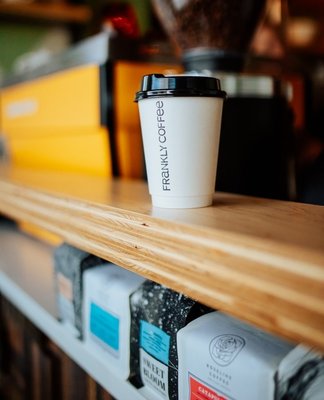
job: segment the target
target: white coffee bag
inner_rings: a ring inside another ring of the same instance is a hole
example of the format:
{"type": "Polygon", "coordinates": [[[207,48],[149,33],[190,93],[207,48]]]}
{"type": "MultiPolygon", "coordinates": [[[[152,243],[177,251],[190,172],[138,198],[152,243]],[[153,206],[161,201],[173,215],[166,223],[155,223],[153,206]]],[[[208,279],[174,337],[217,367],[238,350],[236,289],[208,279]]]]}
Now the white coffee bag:
{"type": "Polygon", "coordinates": [[[130,329],[131,321],[129,301],[130,295],[146,280],[142,277],[113,264],[105,264],[86,271],[83,276],[84,292],[84,333],[85,345],[93,355],[109,366],[122,379],[128,379],[130,372],[130,329]]]}
{"type": "Polygon", "coordinates": [[[177,337],[179,364],[179,400],[285,400],[320,399],[316,397],[306,397],[312,385],[316,385],[316,393],[322,393],[320,398],[324,400],[324,366],[323,359],[309,349],[294,344],[276,337],[231,317],[219,312],[214,312],[196,319],[178,332],[177,337]],[[287,397],[287,393],[294,393],[295,397],[287,397]]]}

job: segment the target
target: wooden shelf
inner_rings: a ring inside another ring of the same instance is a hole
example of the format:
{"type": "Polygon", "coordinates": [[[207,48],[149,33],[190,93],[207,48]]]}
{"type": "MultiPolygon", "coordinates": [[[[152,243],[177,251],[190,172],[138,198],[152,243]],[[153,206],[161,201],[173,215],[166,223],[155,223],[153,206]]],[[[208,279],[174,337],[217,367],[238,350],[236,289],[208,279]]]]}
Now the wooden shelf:
{"type": "Polygon", "coordinates": [[[2,169],[0,173],[0,212],[17,220],[31,222],[56,234],[69,243],[188,295],[208,305],[222,310],[274,333],[324,350],[324,207],[217,193],[212,207],[189,210],[164,209],[152,208],[146,184],[138,181],[121,181],[65,174],[45,173],[11,169],[2,169]]]}
{"type": "Polygon", "coordinates": [[[5,16],[28,19],[36,19],[42,21],[51,21],[67,23],[73,23],[84,24],[90,21],[92,13],[89,7],[81,5],[73,5],[56,3],[23,3],[16,2],[12,3],[0,3],[0,16],[5,16]]]}

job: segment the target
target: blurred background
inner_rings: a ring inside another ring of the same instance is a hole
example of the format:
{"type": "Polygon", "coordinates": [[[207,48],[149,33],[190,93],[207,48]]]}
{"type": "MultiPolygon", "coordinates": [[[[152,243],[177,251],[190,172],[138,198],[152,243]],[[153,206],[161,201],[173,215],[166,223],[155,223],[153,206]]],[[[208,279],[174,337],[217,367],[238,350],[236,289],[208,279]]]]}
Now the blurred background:
{"type": "MultiPolygon", "coordinates": [[[[218,1],[154,0],[0,0],[0,80],[6,87],[8,76],[26,74],[30,71],[52,62],[55,57],[76,44],[101,32],[105,32],[120,39],[117,44],[122,52],[127,53],[127,44],[139,43],[138,58],[168,63],[180,70],[203,72],[221,77],[230,98],[225,115],[224,129],[222,151],[228,161],[219,157],[218,189],[246,194],[307,202],[324,205],[324,1],[317,0],[218,1]],[[284,90],[289,112],[283,111],[281,103],[268,103],[265,112],[263,88],[279,83],[284,90]],[[239,142],[243,136],[254,130],[246,150],[254,148],[247,158],[254,161],[247,166],[247,160],[241,160],[231,173],[231,167],[238,158],[244,144],[239,142]],[[240,121],[239,126],[230,126],[233,113],[237,114],[240,121]],[[234,142],[239,151],[227,157],[234,142]],[[271,77],[272,81],[254,80],[256,76],[271,77]],[[257,114],[264,116],[260,123],[255,123],[257,114]],[[271,165],[269,173],[263,164],[271,165]],[[281,148],[278,152],[264,149],[281,148]],[[262,137],[268,127],[272,131],[262,137]],[[253,114],[253,124],[247,126],[253,114]],[[236,181],[237,171],[242,175],[236,181]],[[263,189],[261,181],[268,182],[263,189]],[[239,137],[233,135],[240,129],[239,137]]],[[[125,174],[129,177],[143,177],[143,173],[125,174]]]]}

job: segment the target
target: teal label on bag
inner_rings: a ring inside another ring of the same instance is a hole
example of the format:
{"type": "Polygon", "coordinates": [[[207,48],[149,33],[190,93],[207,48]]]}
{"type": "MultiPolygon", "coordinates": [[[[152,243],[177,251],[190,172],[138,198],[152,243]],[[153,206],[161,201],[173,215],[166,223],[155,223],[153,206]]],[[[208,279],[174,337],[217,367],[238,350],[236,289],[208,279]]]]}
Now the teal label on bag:
{"type": "Polygon", "coordinates": [[[148,353],[165,364],[168,365],[169,356],[170,336],[163,331],[159,328],[145,321],[141,320],[140,325],[140,347],[144,349],[148,353]]]}
{"type": "Polygon", "coordinates": [[[90,332],[106,344],[116,351],[120,350],[119,349],[119,318],[113,315],[97,305],[91,302],[90,309],[90,332]]]}

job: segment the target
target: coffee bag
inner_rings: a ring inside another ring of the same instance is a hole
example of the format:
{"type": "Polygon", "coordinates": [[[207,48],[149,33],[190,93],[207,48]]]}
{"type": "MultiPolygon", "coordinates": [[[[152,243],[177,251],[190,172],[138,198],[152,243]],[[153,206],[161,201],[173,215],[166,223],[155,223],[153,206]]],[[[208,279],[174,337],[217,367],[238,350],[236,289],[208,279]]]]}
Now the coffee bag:
{"type": "Polygon", "coordinates": [[[58,318],[67,328],[75,336],[82,339],[82,327],[83,323],[82,308],[83,289],[82,276],[84,272],[88,269],[103,263],[102,259],[70,245],[66,243],[64,243],[56,248],[54,254],[54,276],[57,306],[58,314],[58,318]]]}
{"type": "Polygon", "coordinates": [[[323,399],[324,387],[324,362],[322,357],[308,348],[281,339],[224,314],[220,312],[214,312],[197,319],[178,332],[177,339],[179,362],[179,399],[184,400],[302,400],[310,399],[315,400],[323,399]]]}
{"type": "Polygon", "coordinates": [[[197,317],[211,310],[182,294],[174,291],[152,281],[145,281],[131,297],[132,326],[131,331],[131,357],[132,369],[135,373],[131,382],[141,388],[141,392],[149,399],[178,399],[178,361],[176,337],[177,332],[196,317],[197,317]]]}
{"type": "Polygon", "coordinates": [[[84,335],[85,345],[91,354],[107,365],[122,379],[127,379],[130,374],[130,330],[131,320],[129,302],[129,297],[146,279],[113,264],[108,263],[91,269],[86,271],[83,276],[84,288],[84,335]]]}

